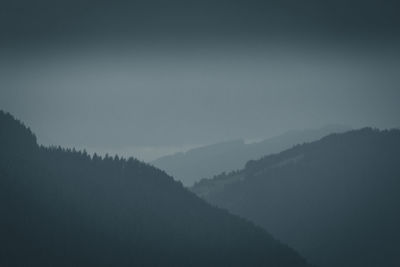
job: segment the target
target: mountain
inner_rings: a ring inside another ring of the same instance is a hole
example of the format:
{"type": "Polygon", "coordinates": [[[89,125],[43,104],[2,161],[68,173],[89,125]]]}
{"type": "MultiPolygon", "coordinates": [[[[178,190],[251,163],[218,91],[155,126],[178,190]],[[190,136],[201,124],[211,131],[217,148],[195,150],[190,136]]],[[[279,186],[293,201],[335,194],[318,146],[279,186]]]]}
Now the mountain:
{"type": "Polygon", "coordinates": [[[118,158],[90,156],[83,152],[57,147],[46,148],[37,145],[35,135],[27,128],[9,114],[0,111],[0,266],[300,266],[308,266],[305,260],[294,251],[274,239],[265,231],[249,222],[220,209],[211,206],[186,189],[162,171],[131,158],[127,160],[118,158]]]}
{"type": "Polygon", "coordinates": [[[184,153],[178,153],[162,157],[150,163],[165,171],[182,182],[185,186],[190,186],[202,178],[211,177],[220,173],[243,168],[248,160],[258,159],[265,155],[280,152],[297,144],[317,140],[328,134],[336,132],[343,132],[350,129],[348,127],[339,125],[331,125],[316,129],[291,131],[281,135],[258,142],[247,144],[242,140],[236,140],[228,142],[219,143],[190,150],[184,153]]]}
{"type": "Polygon", "coordinates": [[[218,207],[226,208],[233,213],[249,219],[269,230],[276,237],[298,251],[314,264],[323,267],[339,266],[344,267],[400,266],[400,229],[400,129],[382,130],[365,128],[340,134],[333,134],[314,142],[295,146],[291,149],[253,161],[249,161],[243,170],[217,176],[212,179],[204,179],[192,187],[192,191],[218,207]]]}

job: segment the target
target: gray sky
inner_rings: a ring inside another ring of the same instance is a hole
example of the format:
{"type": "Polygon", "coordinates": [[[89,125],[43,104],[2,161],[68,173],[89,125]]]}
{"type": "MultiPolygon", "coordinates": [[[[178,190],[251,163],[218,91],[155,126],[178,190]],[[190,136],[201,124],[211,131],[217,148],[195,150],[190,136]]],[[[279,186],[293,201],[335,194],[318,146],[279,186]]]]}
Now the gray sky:
{"type": "Polygon", "coordinates": [[[41,143],[83,148],[93,151],[133,155],[148,161],[158,156],[206,144],[240,138],[255,140],[277,135],[289,130],[319,127],[329,124],[345,124],[353,127],[372,126],[383,128],[400,126],[398,101],[399,97],[399,40],[400,32],[399,1],[395,0],[305,0],[272,1],[250,0],[170,0],[101,1],[95,0],[22,0],[4,2],[0,11],[0,108],[10,112],[30,126],[41,143]]]}
{"type": "Polygon", "coordinates": [[[400,126],[400,58],[396,50],[383,46],[361,50],[353,47],[276,45],[261,43],[234,44],[137,46],[129,48],[103,47],[43,51],[36,51],[22,55],[2,54],[3,59],[0,68],[0,108],[10,112],[31,127],[41,143],[86,148],[90,151],[110,152],[136,156],[145,160],[153,159],[158,156],[204,144],[239,138],[255,139],[273,136],[292,129],[314,128],[333,123],[345,124],[353,127],[372,126],[383,128],[400,126]]]}

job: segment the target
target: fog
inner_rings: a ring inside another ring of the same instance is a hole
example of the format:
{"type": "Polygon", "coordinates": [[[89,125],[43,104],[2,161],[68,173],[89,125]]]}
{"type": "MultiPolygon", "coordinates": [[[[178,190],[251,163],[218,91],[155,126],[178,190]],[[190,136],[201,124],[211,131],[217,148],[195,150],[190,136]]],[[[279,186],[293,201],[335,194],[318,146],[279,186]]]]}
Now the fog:
{"type": "Polygon", "coordinates": [[[400,62],[398,1],[363,1],[359,0],[343,1],[249,1],[130,1],[116,0],[111,4],[106,1],[30,1],[6,1],[0,11],[0,108],[10,112],[31,126],[42,144],[83,148],[101,153],[119,153],[125,156],[133,155],[144,160],[151,160],[159,156],[199,146],[233,139],[258,140],[277,135],[289,130],[315,128],[331,124],[343,124],[353,127],[371,126],[383,128],[399,126],[398,89],[400,62]]]}
{"type": "Polygon", "coordinates": [[[316,128],[329,124],[344,124],[355,128],[365,126],[388,128],[400,126],[399,86],[400,75],[400,57],[395,48],[386,45],[364,46],[351,46],[304,44],[276,44],[264,42],[238,43],[180,44],[101,46],[48,49],[35,49],[22,53],[2,53],[2,61],[0,69],[0,108],[10,112],[31,126],[41,144],[84,148],[92,152],[118,154],[137,157],[144,160],[152,160],[160,156],[202,145],[240,138],[251,140],[270,137],[294,129],[316,128]]]}

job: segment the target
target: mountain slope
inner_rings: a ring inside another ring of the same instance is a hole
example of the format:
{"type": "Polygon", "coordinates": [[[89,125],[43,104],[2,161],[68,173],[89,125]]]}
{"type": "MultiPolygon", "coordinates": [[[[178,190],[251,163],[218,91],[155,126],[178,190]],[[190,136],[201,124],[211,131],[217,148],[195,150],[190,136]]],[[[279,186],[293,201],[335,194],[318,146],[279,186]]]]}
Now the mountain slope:
{"type": "Polygon", "coordinates": [[[58,148],[46,148],[38,146],[34,135],[11,115],[0,112],[0,222],[0,266],[307,266],[306,262],[296,252],[275,240],[263,230],[244,220],[212,207],[184,188],[163,172],[157,169],[133,159],[89,157],[86,153],[58,148]]]}
{"type": "Polygon", "coordinates": [[[338,266],[346,267],[369,266],[400,266],[398,254],[400,250],[400,193],[400,130],[391,130],[381,131],[367,128],[340,134],[334,134],[312,143],[300,145],[278,154],[267,156],[259,160],[248,162],[243,170],[219,176],[213,179],[205,179],[195,185],[192,190],[211,203],[229,210],[233,213],[252,220],[270,231],[274,236],[293,247],[313,263],[323,267],[338,266]]]}
{"type": "Polygon", "coordinates": [[[165,171],[174,177],[183,182],[184,185],[189,186],[203,178],[207,177],[211,177],[220,173],[243,168],[248,160],[257,159],[265,155],[280,152],[297,144],[317,140],[328,134],[336,132],[343,132],[350,129],[348,127],[336,125],[332,125],[317,129],[313,129],[298,131],[293,131],[255,143],[245,144],[243,140],[238,140],[227,142],[219,143],[189,150],[185,153],[178,153],[171,155],[162,157],[152,162],[153,165],[165,171]]]}

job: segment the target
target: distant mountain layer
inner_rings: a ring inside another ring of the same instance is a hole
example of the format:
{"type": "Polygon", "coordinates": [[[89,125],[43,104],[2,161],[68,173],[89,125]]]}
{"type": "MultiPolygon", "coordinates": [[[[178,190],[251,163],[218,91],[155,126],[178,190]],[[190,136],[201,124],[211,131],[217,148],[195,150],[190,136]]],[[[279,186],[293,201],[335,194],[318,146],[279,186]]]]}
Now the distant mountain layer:
{"type": "Polygon", "coordinates": [[[39,147],[36,142],[36,138],[30,131],[10,115],[0,111],[0,266],[289,266],[308,266],[304,259],[291,249],[275,240],[263,230],[246,221],[211,206],[184,188],[163,172],[157,169],[133,159],[89,157],[86,153],[68,149],[39,147]]]}
{"type": "Polygon", "coordinates": [[[366,128],[343,133],[330,135],[318,141],[297,146],[278,154],[267,156],[259,160],[248,162],[243,170],[221,175],[212,179],[205,179],[195,185],[191,190],[209,202],[253,221],[269,230],[274,236],[293,247],[313,263],[322,267],[353,267],[400,266],[400,155],[400,130],[396,129],[383,131],[366,128]]]}
{"type": "Polygon", "coordinates": [[[297,144],[313,141],[317,140],[331,133],[338,132],[343,132],[350,129],[349,127],[336,125],[332,125],[317,129],[298,131],[291,131],[279,136],[267,139],[263,141],[249,144],[245,144],[244,140],[238,140],[211,145],[190,150],[185,153],[179,153],[172,155],[162,157],[152,162],[153,165],[165,171],[174,177],[183,182],[184,185],[189,186],[203,178],[210,177],[222,173],[243,168],[247,161],[257,159],[269,154],[280,152],[297,144]]]}

